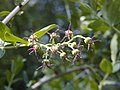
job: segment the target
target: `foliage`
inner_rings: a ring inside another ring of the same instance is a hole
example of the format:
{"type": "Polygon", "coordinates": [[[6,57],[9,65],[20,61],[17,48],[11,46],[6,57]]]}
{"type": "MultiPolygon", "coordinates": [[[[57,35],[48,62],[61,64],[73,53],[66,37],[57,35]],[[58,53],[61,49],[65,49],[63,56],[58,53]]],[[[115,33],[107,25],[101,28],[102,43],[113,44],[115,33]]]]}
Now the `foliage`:
{"type": "Polygon", "coordinates": [[[7,25],[3,24],[2,21],[11,11],[16,5],[22,1],[20,0],[5,0],[0,2],[0,63],[0,90],[29,90],[33,89],[42,90],[109,90],[119,90],[120,88],[120,53],[120,29],[120,0],[53,0],[55,1],[49,0],[32,0],[28,3],[27,7],[24,8],[14,17],[11,20],[7,25]],[[41,27],[43,29],[37,29],[41,27]],[[50,24],[55,23],[57,24],[50,24]]]}

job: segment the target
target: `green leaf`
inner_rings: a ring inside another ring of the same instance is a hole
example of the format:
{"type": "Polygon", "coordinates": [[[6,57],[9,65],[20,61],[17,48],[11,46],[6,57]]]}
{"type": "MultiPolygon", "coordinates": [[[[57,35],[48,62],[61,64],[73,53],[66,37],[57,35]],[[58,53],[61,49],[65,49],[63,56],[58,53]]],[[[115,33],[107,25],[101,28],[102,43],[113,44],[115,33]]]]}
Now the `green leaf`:
{"type": "Polygon", "coordinates": [[[6,32],[4,36],[5,37],[5,41],[12,42],[14,44],[18,42],[20,42],[22,44],[27,44],[25,45],[29,46],[29,42],[24,40],[25,39],[22,39],[10,33],[6,32]]]}
{"type": "Polygon", "coordinates": [[[27,44],[25,45],[29,46],[29,42],[24,40],[25,39],[22,39],[10,33],[10,29],[4,24],[0,21],[0,38],[4,41],[6,41],[11,42],[15,44],[15,43],[19,42],[23,44],[27,44]]]}
{"type": "Polygon", "coordinates": [[[100,66],[101,70],[105,72],[106,73],[111,74],[112,72],[112,66],[111,62],[105,59],[103,59],[100,64],[100,66]]]}
{"type": "Polygon", "coordinates": [[[98,88],[98,84],[94,81],[96,80],[91,80],[89,81],[91,89],[92,90],[100,90],[98,88]]]}
{"type": "Polygon", "coordinates": [[[13,80],[13,83],[15,83],[24,79],[20,78],[17,78],[13,80]]]}
{"type": "Polygon", "coordinates": [[[2,11],[1,13],[0,11],[0,16],[6,16],[11,12],[7,11],[2,11]]]}
{"type": "Polygon", "coordinates": [[[118,72],[120,69],[120,61],[117,61],[113,66],[113,73],[118,72]]]}
{"type": "Polygon", "coordinates": [[[114,34],[113,38],[112,38],[110,46],[111,52],[111,58],[113,65],[116,61],[117,54],[118,50],[118,46],[117,48],[118,44],[117,41],[118,35],[116,34],[114,34]]]}
{"type": "Polygon", "coordinates": [[[18,56],[17,59],[12,61],[11,72],[16,75],[20,72],[23,67],[24,63],[24,59],[22,57],[18,56]]]}
{"type": "Polygon", "coordinates": [[[4,36],[5,32],[9,32],[10,34],[10,29],[6,26],[8,25],[3,24],[0,20],[0,38],[4,41],[5,40],[4,36]]]}
{"type": "Polygon", "coordinates": [[[64,88],[63,90],[74,90],[74,88],[73,84],[72,84],[68,82],[64,88]]]}
{"type": "Polygon", "coordinates": [[[102,79],[99,74],[100,73],[95,73],[97,72],[93,69],[95,68],[89,68],[89,69],[91,73],[91,77],[92,77],[96,80],[100,80],[98,81],[102,80],[102,79]]]}
{"type": "Polygon", "coordinates": [[[98,7],[97,2],[99,2],[99,0],[95,1],[97,0],[90,0],[90,4],[92,9],[95,11],[97,11],[97,5],[98,7]]]}
{"type": "Polygon", "coordinates": [[[12,75],[12,74],[8,69],[6,72],[6,77],[8,84],[10,82],[12,75]]]}
{"type": "Polygon", "coordinates": [[[105,22],[101,20],[95,20],[95,21],[90,23],[88,26],[90,28],[96,31],[103,31],[104,32],[111,29],[111,27],[105,22]]]}
{"type": "Polygon", "coordinates": [[[104,4],[105,4],[106,0],[90,0],[90,5],[93,10],[97,12],[97,11],[102,9],[104,4]]]}
{"type": "Polygon", "coordinates": [[[50,30],[58,26],[56,24],[52,24],[48,26],[43,28],[33,34],[35,35],[39,38],[45,34],[50,30]]]}
{"type": "Polygon", "coordinates": [[[4,56],[5,52],[5,50],[0,48],[0,58],[2,58],[4,56]]]}
{"type": "Polygon", "coordinates": [[[83,17],[84,16],[88,15],[92,13],[92,10],[89,5],[84,3],[80,3],[80,9],[82,12],[83,17]]]}
{"type": "Polygon", "coordinates": [[[105,4],[103,11],[103,16],[109,24],[114,25],[120,23],[120,0],[110,0],[106,3],[108,4],[105,4]]]}

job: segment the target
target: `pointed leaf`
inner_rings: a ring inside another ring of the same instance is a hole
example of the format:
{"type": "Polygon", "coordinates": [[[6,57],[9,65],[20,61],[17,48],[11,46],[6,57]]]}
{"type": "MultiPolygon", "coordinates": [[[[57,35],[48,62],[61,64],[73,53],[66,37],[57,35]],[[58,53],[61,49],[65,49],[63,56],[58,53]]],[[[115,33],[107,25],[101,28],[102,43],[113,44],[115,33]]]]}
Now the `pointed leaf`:
{"type": "Polygon", "coordinates": [[[92,10],[88,4],[84,3],[80,3],[80,7],[79,7],[82,12],[83,17],[84,16],[89,15],[92,13],[92,10]]]}
{"type": "Polygon", "coordinates": [[[18,42],[22,43],[23,44],[27,44],[25,45],[29,46],[29,42],[24,40],[25,39],[22,39],[10,33],[6,32],[4,36],[5,37],[5,41],[12,42],[14,44],[18,42]]]}
{"type": "Polygon", "coordinates": [[[24,59],[21,57],[19,56],[15,59],[17,60],[12,60],[11,71],[14,75],[16,75],[20,72],[23,67],[24,63],[24,59]]]}
{"type": "Polygon", "coordinates": [[[18,37],[10,33],[10,29],[4,24],[0,21],[0,38],[4,41],[6,41],[11,42],[15,44],[17,42],[21,42],[19,43],[26,44],[28,47],[29,43],[30,42],[25,41],[25,40],[18,37]]]}
{"type": "Polygon", "coordinates": [[[106,32],[104,31],[110,30],[110,26],[105,22],[101,20],[95,20],[95,21],[89,24],[88,27],[96,31],[101,31],[106,32]]]}
{"type": "Polygon", "coordinates": [[[3,24],[0,20],[0,38],[4,41],[5,40],[4,36],[5,32],[10,32],[10,29],[6,26],[8,25],[3,24]]]}
{"type": "Polygon", "coordinates": [[[2,11],[1,13],[0,11],[0,16],[6,16],[11,12],[7,11],[2,11]]]}
{"type": "Polygon", "coordinates": [[[45,34],[50,30],[58,26],[56,24],[52,24],[48,26],[43,28],[33,34],[35,35],[39,38],[45,34]]]}
{"type": "Polygon", "coordinates": [[[111,74],[112,72],[112,66],[111,62],[105,59],[103,59],[100,64],[100,66],[101,70],[105,72],[106,73],[111,74]]]}
{"type": "Polygon", "coordinates": [[[16,76],[22,69],[24,64],[23,58],[20,57],[19,56],[15,62],[15,72],[16,76]]]}
{"type": "Polygon", "coordinates": [[[12,74],[8,69],[6,72],[6,78],[8,83],[9,83],[11,78],[12,74]]]}
{"type": "Polygon", "coordinates": [[[110,46],[111,52],[111,59],[114,65],[116,61],[117,51],[118,53],[118,46],[117,48],[118,44],[117,41],[118,35],[116,34],[114,34],[113,38],[112,38],[110,46]]]}

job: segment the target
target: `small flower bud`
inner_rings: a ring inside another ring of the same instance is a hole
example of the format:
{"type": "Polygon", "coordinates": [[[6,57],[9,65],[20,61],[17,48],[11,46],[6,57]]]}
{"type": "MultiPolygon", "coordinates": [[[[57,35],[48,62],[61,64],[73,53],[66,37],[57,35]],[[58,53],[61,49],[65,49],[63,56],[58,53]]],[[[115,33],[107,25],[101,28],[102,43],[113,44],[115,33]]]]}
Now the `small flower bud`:
{"type": "Polygon", "coordinates": [[[38,41],[37,36],[35,35],[31,35],[28,40],[30,42],[32,42],[34,39],[34,41],[38,41]]]}
{"type": "Polygon", "coordinates": [[[91,39],[90,37],[86,37],[84,41],[86,45],[87,44],[88,44],[91,39]]]}
{"type": "Polygon", "coordinates": [[[60,53],[60,55],[61,59],[63,57],[67,55],[65,54],[67,53],[64,52],[60,53]]]}
{"type": "Polygon", "coordinates": [[[65,30],[65,36],[69,38],[69,39],[73,36],[73,32],[71,30],[67,30],[66,32],[65,30]]]}
{"type": "Polygon", "coordinates": [[[45,59],[41,62],[44,63],[46,63],[47,64],[51,62],[47,59],[45,59]]]}
{"type": "Polygon", "coordinates": [[[32,47],[38,49],[39,47],[37,44],[32,47]]]}
{"type": "Polygon", "coordinates": [[[76,46],[76,42],[72,42],[71,45],[72,49],[73,48],[76,46]]]}
{"type": "Polygon", "coordinates": [[[72,55],[75,55],[79,53],[79,50],[78,49],[74,49],[72,52],[72,55]]]}
{"type": "Polygon", "coordinates": [[[53,38],[57,37],[58,35],[54,32],[50,34],[50,37],[53,38]]]}
{"type": "Polygon", "coordinates": [[[32,45],[31,46],[36,44],[38,41],[38,39],[36,35],[32,35],[28,38],[28,42],[32,45]]]}
{"type": "Polygon", "coordinates": [[[57,46],[52,46],[50,49],[51,52],[56,52],[58,50],[58,46],[56,45],[57,46]]]}

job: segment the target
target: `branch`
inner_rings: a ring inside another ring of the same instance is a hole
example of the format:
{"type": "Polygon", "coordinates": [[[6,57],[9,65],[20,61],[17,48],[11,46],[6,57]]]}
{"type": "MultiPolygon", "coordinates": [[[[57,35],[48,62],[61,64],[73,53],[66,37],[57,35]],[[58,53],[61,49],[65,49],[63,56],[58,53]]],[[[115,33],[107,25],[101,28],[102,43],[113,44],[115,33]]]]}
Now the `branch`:
{"type": "Polygon", "coordinates": [[[119,31],[116,27],[112,26],[113,30],[115,30],[119,35],[120,33],[120,29],[119,31]]]}
{"type": "Polygon", "coordinates": [[[6,47],[4,46],[0,46],[0,49],[5,49],[5,50],[9,49],[13,49],[23,47],[27,46],[23,44],[22,44],[20,45],[7,46],[6,47]]]}
{"type": "Polygon", "coordinates": [[[21,2],[21,4],[15,7],[8,16],[6,16],[4,20],[3,19],[2,23],[6,24],[19,12],[21,8],[27,4],[30,0],[23,0],[25,1],[21,2]]]}
{"type": "Polygon", "coordinates": [[[106,74],[103,79],[100,83],[99,86],[99,90],[103,90],[102,89],[104,85],[105,80],[108,78],[109,74],[106,74]]]}
{"type": "Polygon", "coordinates": [[[57,73],[59,74],[54,74],[50,76],[45,76],[36,83],[30,87],[33,89],[35,89],[44,84],[54,79],[67,74],[81,70],[83,70],[90,67],[87,65],[83,65],[85,66],[80,66],[76,68],[66,70],[65,72],[57,73]]]}

